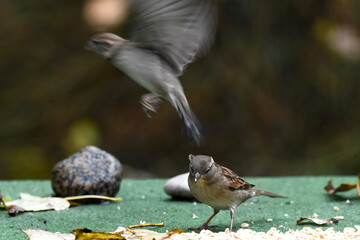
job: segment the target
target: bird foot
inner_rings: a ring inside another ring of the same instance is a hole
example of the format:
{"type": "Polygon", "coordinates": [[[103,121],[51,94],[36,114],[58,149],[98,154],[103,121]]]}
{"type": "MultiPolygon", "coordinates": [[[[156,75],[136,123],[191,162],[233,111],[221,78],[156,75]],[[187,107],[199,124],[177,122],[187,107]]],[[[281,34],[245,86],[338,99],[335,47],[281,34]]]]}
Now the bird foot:
{"type": "Polygon", "coordinates": [[[205,223],[203,225],[196,227],[192,227],[187,229],[190,230],[201,230],[206,229],[219,227],[216,225],[209,225],[205,223]]]}
{"type": "Polygon", "coordinates": [[[141,96],[141,98],[140,102],[144,111],[148,118],[152,118],[152,113],[157,113],[157,111],[160,107],[160,103],[163,101],[156,95],[151,93],[149,93],[141,96]]]}

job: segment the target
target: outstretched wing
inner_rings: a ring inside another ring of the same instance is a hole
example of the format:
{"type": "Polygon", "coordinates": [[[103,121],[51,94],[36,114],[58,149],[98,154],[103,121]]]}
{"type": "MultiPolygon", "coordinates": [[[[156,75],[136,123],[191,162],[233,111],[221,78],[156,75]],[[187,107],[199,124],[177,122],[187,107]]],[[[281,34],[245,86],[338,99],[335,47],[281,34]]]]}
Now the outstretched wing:
{"type": "Polygon", "coordinates": [[[214,0],[130,0],[130,20],[132,23],[131,40],[143,44],[144,48],[156,51],[169,65],[173,70],[176,75],[181,75],[188,64],[192,62],[195,58],[207,53],[214,39],[215,31],[217,23],[217,18],[216,5],[214,0]]]}
{"type": "Polygon", "coordinates": [[[253,187],[255,186],[249,183],[243,178],[240,177],[231,170],[225,167],[221,166],[223,173],[223,177],[224,175],[228,183],[228,186],[227,186],[229,190],[245,190],[253,187]]]}

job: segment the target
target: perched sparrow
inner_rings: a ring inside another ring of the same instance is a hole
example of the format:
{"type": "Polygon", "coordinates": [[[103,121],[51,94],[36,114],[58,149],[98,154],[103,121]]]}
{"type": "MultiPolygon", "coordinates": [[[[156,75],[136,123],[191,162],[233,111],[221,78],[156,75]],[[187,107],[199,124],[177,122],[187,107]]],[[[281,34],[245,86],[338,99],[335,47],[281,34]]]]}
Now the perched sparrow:
{"type": "Polygon", "coordinates": [[[215,215],[221,210],[226,210],[230,209],[231,220],[230,231],[232,231],[236,208],[245,201],[255,196],[263,195],[271,197],[277,197],[284,198],[283,196],[273,193],[257,189],[252,185],[229,169],[218,164],[210,156],[200,155],[195,156],[190,154],[189,157],[190,162],[189,169],[190,173],[188,179],[188,184],[191,192],[196,199],[210,206],[214,209],[213,215],[201,226],[189,229],[195,230],[204,229],[217,226],[209,226],[208,224],[215,215]]]}
{"type": "Polygon", "coordinates": [[[205,54],[209,49],[213,41],[217,20],[215,5],[212,0],[130,0],[130,19],[133,19],[130,40],[126,40],[112,33],[99,33],[88,40],[87,47],[109,61],[143,87],[151,92],[143,95],[140,101],[146,114],[151,118],[151,112],[156,112],[162,99],[166,99],[177,110],[187,129],[189,135],[199,146],[201,139],[200,125],[189,105],[178,77],[182,75],[187,65],[192,62],[195,58],[205,54]]]}

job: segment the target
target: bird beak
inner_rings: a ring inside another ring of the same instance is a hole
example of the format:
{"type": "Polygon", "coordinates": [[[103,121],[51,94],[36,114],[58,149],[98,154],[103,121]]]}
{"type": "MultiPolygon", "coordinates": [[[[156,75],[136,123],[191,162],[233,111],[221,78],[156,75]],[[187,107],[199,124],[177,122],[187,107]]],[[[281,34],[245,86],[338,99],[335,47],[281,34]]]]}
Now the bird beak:
{"type": "Polygon", "coordinates": [[[201,177],[201,176],[197,171],[195,174],[195,180],[194,178],[195,184],[201,177]]]}
{"type": "Polygon", "coordinates": [[[91,41],[87,41],[85,45],[84,46],[85,49],[87,50],[94,51],[94,49],[91,43],[91,41]]]}

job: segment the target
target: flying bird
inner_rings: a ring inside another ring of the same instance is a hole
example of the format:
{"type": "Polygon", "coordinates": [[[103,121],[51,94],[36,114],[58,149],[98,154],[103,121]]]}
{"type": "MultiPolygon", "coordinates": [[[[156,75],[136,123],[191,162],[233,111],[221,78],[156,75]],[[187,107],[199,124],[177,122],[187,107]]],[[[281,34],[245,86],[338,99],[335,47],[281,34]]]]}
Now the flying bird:
{"type": "Polygon", "coordinates": [[[217,22],[217,14],[215,1],[209,0],[131,0],[129,8],[131,23],[129,39],[123,38],[113,33],[105,32],[94,35],[87,42],[88,47],[102,57],[106,59],[140,85],[147,89],[149,93],[142,96],[140,102],[148,118],[153,113],[157,112],[161,99],[167,100],[178,112],[186,127],[188,135],[198,146],[201,142],[202,136],[200,124],[190,107],[179,79],[188,65],[196,59],[204,55],[209,51],[214,39],[217,22]]]}

